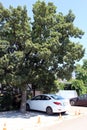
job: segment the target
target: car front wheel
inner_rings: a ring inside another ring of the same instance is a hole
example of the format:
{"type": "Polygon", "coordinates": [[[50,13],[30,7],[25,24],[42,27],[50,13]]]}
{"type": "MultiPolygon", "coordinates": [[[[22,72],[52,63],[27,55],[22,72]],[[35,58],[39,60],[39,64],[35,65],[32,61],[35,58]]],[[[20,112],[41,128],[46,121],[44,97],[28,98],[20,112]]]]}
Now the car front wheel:
{"type": "Polygon", "coordinates": [[[75,105],[75,101],[71,100],[73,101],[70,101],[71,106],[74,106],[75,105]]]}
{"type": "Polygon", "coordinates": [[[51,107],[47,107],[46,109],[46,113],[49,115],[53,114],[53,111],[51,107]]]}
{"type": "Polygon", "coordinates": [[[26,111],[29,111],[30,109],[30,108],[29,104],[26,104],[26,111]]]}

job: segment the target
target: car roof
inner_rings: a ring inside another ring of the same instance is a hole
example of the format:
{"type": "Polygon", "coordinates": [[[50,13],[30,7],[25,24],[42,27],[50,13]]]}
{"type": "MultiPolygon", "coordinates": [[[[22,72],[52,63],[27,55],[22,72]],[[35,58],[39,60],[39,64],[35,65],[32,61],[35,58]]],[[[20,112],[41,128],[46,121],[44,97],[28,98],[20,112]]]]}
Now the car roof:
{"type": "MultiPolygon", "coordinates": [[[[47,96],[51,96],[49,97],[55,96],[63,98],[62,96],[55,94],[38,94],[40,95],[36,95],[39,96],[41,95],[44,96],[42,95],[47,96]]],[[[36,96],[35,96],[35,97],[36,97],[36,96]]]]}
{"type": "MultiPolygon", "coordinates": [[[[57,94],[38,94],[41,95],[50,96],[55,95],[57,94]]],[[[37,96],[38,96],[38,95],[37,95],[37,96]]]]}

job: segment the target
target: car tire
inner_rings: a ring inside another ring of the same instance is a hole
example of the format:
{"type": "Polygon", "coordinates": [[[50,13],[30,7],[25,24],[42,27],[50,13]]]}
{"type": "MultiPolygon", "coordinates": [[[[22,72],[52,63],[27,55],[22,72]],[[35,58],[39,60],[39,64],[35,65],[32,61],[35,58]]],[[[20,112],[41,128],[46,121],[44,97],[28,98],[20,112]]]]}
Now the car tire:
{"type": "Polygon", "coordinates": [[[64,115],[65,113],[66,115],[66,111],[60,113],[64,115]]]}
{"type": "Polygon", "coordinates": [[[29,104],[26,104],[26,111],[29,111],[30,109],[30,108],[29,104]]]}
{"type": "Polygon", "coordinates": [[[46,109],[46,113],[49,115],[52,115],[53,113],[53,111],[51,107],[49,105],[46,109]]]}
{"type": "Polygon", "coordinates": [[[75,105],[75,101],[71,100],[73,101],[70,101],[71,106],[74,106],[75,105]]]}

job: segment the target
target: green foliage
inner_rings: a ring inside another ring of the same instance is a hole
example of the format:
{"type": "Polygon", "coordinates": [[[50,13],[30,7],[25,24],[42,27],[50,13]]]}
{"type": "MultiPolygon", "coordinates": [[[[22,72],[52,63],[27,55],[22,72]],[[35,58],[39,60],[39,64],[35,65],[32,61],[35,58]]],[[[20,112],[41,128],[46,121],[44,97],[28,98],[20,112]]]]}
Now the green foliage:
{"type": "Polygon", "coordinates": [[[75,27],[73,22],[74,22],[75,17],[71,10],[70,10],[68,14],[64,16],[62,13],[57,14],[56,11],[56,6],[53,5],[53,3],[49,3],[47,4],[43,1],[44,2],[37,1],[33,6],[34,21],[32,23],[32,39],[35,44],[38,43],[47,48],[47,55],[49,51],[50,53],[48,54],[50,54],[48,58],[47,59],[43,59],[46,64],[46,67],[50,68],[53,73],[56,73],[57,77],[62,79],[67,78],[65,79],[70,79],[72,73],[75,67],[75,62],[80,60],[84,55],[84,51],[83,46],[79,43],[72,42],[71,38],[81,38],[84,33],[83,31],[76,27],[75,27]],[[44,15],[43,13],[44,11],[44,15]]]}
{"type": "Polygon", "coordinates": [[[19,110],[20,107],[21,95],[19,92],[17,87],[5,85],[3,84],[0,89],[1,89],[0,100],[0,111],[4,111],[15,110],[19,110]]]}
{"type": "MultiPolygon", "coordinates": [[[[3,9],[4,10],[0,10],[1,12],[1,16],[2,16],[0,20],[0,28],[1,26],[0,35],[0,47],[1,51],[0,66],[0,71],[3,73],[0,73],[1,77],[0,80],[2,84],[5,80],[7,84],[20,85],[24,82],[25,82],[26,78],[26,74],[23,74],[24,71],[26,72],[28,69],[25,71],[24,69],[27,67],[23,64],[25,64],[25,60],[26,54],[23,52],[26,52],[26,41],[30,39],[30,30],[29,19],[27,15],[27,12],[26,7],[23,7],[23,8],[19,6],[16,8],[12,8],[14,7],[10,6],[9,9],[5,9],[5,8],[1,6],[3,9]],[[22,70],[19,69],[21,68],[22,70]],[[23,81],[21,80],[24,79],[23,81]]],[[[29,53],[28,51],[27,53],[29,53]]]]}
{"type": "Polygon", "coordinates": [[[82,80],[86,88],[87,86],[87,60],[83,60],[83,65],[79,65],[79,63],[76,67],[75,74],[76,72],[76,79],[81,80],[82,80]]]}
{"type": "Polygon", "coordinates": [[[65,84],[64,83],[59,81],[60,80],[55,80],[55,85],[57,86],[57,90],[55,91],[64,90],[65,84]]]}
{"type": "Polygon", "coordinates": [[[79,80],[75,79],[77,80],[72,80],[71,83],[72,84],[71,87],[72,90],[76,90],[78,94],[78,95],[85,94],[87,91],[87,90],[82,80],[79,80]]]}

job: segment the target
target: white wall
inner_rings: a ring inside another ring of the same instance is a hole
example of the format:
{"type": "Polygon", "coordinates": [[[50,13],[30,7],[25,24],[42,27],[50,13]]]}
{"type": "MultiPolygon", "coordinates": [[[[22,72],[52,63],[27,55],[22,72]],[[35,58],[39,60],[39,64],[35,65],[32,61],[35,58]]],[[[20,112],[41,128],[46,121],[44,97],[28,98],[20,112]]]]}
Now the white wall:
{"type": "Polygon", "coordinates": [[[55,94],[59,95],[62,96],[62,97],[70,99],[70,98],[77,97],[78,96],[76,90],[58,90],[60,91],[55,94]]]}

